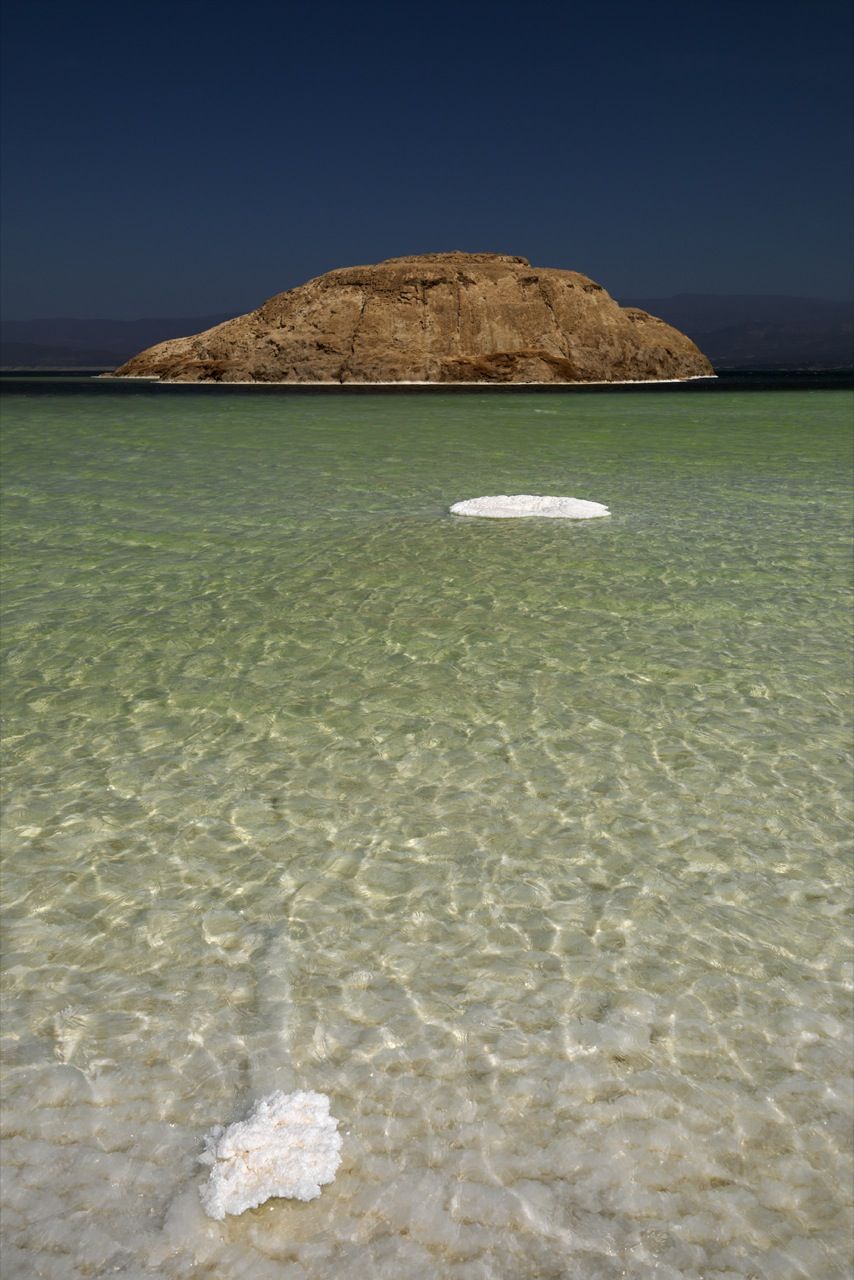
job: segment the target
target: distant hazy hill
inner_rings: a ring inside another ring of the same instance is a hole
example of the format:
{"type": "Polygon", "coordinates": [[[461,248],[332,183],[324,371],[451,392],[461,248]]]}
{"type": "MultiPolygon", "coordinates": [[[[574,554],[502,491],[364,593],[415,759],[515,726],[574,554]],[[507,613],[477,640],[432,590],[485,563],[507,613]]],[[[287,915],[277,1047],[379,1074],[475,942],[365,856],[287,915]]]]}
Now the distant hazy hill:
{"type": "Polygon", "coordinates": [[[832,300],[771,295],[767,296],[695,294],[682,294],[665,298],[620,298],[621,304],[641,307],[689,335],[718,369],[833,369],[854,367],[854,304],[832,300]]]}
{"type": "Polygon", "coordinates": [[[150,318],[129,321],[109,320],[83,320],[68,318],[23,321],[7,320],[0,322],[0,365],[5,368],[113,368],[124,362],[141,349],[161,341],[207,329],[231,317],[225,314],[204,317],[150,318]]]}
{"type": "MultiPolygon", "coordinates": [[[[848,368],[854,366],[854,308],[848,303],[823,299],[776,296],[684,294],[663,298],[620,298],[621,305],[638,307],[666,321],[692,338],[718,369],[848,368]]],[[[130,321],[57,319],[22,321],[7,320],[0,323],[0,364],[5,368],[114,368],[154,343],[199,332],[232,317],[222,314],[204,317],[153,318],[130,321]]]]}

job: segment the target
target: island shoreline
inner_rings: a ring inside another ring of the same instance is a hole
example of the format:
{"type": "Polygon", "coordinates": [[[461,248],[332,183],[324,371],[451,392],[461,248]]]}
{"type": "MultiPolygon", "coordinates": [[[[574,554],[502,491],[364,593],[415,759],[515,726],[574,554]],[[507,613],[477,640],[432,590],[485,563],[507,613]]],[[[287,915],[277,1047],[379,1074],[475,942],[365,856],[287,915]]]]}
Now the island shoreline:
{"type": "Polygon", "coordinates": [[[365,392],[405,390],[410,391],[482,391],[486,390],[517,391],[544,391],[559,392],[576,389],[618,387],[668,386],[699,382],[715,382],[718,374],[692,375],[686,378],[619,380],[596,380],[573,382],[506,382],[484,381],[446,382],[397,380],[380,382],[297,381],[293,380],[192,380],[161,378],[155,375],[142,375],[102,373],[96,376],[98,381],[123,383],[128,382],[147,383],[160,386],[206,388],[283,388],[291,390],[365,392]]]}

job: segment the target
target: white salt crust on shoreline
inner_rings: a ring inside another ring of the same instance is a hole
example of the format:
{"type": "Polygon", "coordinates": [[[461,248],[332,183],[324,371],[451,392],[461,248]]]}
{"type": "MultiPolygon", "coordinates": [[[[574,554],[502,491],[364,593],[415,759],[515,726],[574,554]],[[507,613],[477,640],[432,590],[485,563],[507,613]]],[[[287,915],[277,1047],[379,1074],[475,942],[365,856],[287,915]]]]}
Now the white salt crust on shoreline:
{"type": "Polygon", "coordinates": [[[600,386],[671,385],[700,380],[708,381],[717,380],[718,374],[692,375],[686,378],[617,380],[595,380],[566,383],[542,382],[512,383],[499,383],[488,381],[446,382],[442,383],[426,380],[401,380],[374,382],[305,381],[283,380],[270,381],[248,380],[221,381],[207,380],[192,382],[181,379],[160,378],[156,375],[117,375],[109,373],[98,374],[99,380],[136,381],[150,381],[172,386],[215,387],[246,386],[255,387],[291,387],[297,389],[307,387],[348,388],[391,387],[405,386],[434,388],[438,390],[476,387],[501,390],[519,390],[525,388],[551,388],[557,390],[570,390],[576,387],[600,386]]]}
{"type": "Polygon", "coordinates": [[[572,519],[588,519],[611,515],[608,507],[600,503],[563,496],[549,496],[520,494],[485,496],[459,502],[450,507],[451,514],[465,516],[475,516],[491,518],[513,518],[536,517],[572,519]]]}
{"type": "Polygon", "coordinates": [[[245,1120],[236,1122],[227,1127],[215,1126],[204,1139],[206,1148],[198,1162],[212,1166],[209,1180],[200,1190],[201,1203],[209,1217],[220,1220],[228,1214],[236,1215],[261,1204],[271,1197],[285,1197],[308,1201],[320,1196],[320,1187],[333,1181],[340,1163],[341,1137],[337,1132],[338,1121],[329,1115],[329,1097],[312,1091],[299,1091],[289,1094],[277,1091],[257,1101],[245,1120]]]}

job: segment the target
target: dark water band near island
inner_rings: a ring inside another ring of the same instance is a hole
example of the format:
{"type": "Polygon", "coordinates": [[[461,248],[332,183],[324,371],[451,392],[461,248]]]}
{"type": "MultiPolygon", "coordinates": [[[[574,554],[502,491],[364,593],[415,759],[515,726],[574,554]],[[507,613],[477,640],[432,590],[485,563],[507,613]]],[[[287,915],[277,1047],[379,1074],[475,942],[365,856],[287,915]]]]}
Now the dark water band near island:
{"type": "Polygon", "coordinates": [[[854,389],[854,369],[826,370],[758,370],[718,371],[715,377],[673,382],[570,384],[466,384],[454,386],[439,384],[252,384],[220,383],[216,384],[166,383],[153,380],[101,377],[111,371],[101,368],[88,370],[70,369],[42,370],[8,369],[0,371],[0,391],[32,393],[50,392],[52,384],[60,384],[67,395],[83,391],[121,394],[149,394],[177,390],[181,395],[218,393],[285,395],[455,395],[546,394],[550,395],[681,394],[717,394],[721,392],[854,389]]]}

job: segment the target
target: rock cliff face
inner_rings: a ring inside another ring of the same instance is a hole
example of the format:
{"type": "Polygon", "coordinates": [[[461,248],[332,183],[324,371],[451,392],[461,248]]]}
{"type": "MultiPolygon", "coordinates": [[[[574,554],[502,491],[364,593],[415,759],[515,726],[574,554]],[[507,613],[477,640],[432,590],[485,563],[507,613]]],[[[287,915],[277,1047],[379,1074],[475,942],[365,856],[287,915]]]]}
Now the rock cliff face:
{"type": "Polygon", "coordinates": [[[381,383],[386,382],[473,383],[573,383],[597,381],[678,379],[713,375],[710,363],[684,334],[640,310],[620,307],[598,284],[571,270],[532,268],[525,258],[493,254],[451,252],[390,259],[377,265],[335,270],[270,299],[257,310],[190,337],[168,340],[138,354],[116,371],[118,376],[154,377],[185,382],[381,383]]]}

